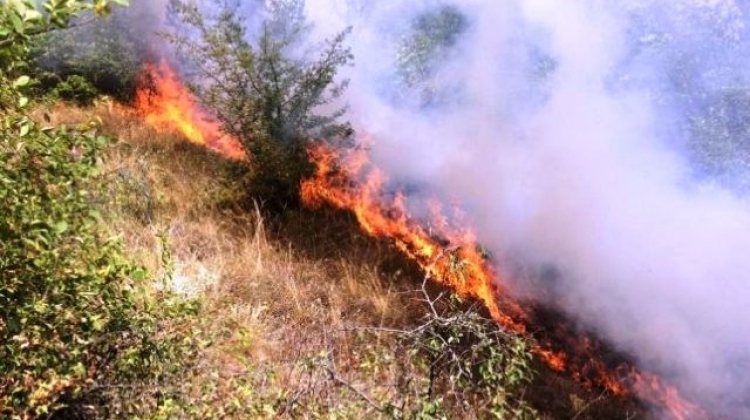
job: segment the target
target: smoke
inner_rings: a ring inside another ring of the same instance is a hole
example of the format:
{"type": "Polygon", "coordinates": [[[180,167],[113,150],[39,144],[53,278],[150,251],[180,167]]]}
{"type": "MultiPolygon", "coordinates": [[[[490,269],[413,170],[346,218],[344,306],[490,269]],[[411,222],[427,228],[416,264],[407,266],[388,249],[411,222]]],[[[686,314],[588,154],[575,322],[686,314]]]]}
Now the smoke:
{"type": "MultiPolygon", "coordinates": [[[[399,184],[416,185],[437,195],[460,201],[475,225],[480,239],[502,267],[525,266],[528,272],[556,272],[559,276],[512,277],[517,294],[542,298],[635,357],[641,367],[654,370],[717,413],[730,418],[750,418],[750,326],[750,198],[750,90],[748,49],[750,6],[738,0],[521,0],[501,2],[474,0],[365,1],[361,0],[307,0],[305,10],[318,41],[352,25],[350,40],[356,64],[340,72],[351,81],[346,99],[354,128],[372,137],[372,158],[399,184]]],[[[257,23],[258,1],[247,1],[249,21],[257,23]]]]}
{"type": "Polygon", "coordinates": [[[552,279],[516,278],[517,293],[541,296],[636,358],[641,366],[659,372],[715,411],[732,418],[750,418],[750,329],[746,320],[750,315],[750,202],[747,195],[750,92],[747,68],[748,6],[735,1],[617,1],[589,0],[567,1],[523,0],[511,2],[390,1],[366,4],[333,0],[308,0],[308,15],[324,30],[355,26],[351,40],[357,64],[349,71],[351,118],[357,128],[373,136],[373,158],[399,182],[425,186],[438,194],[459,199],[474,220],[481,240],[502,261],[561,274],[552,279]],[[436,33],[418,22],[446,25],[439,16],[448,9],[466,22],[454,28],[457,38],[421,52],[431,57],[410,62],[410,41],[416,32],[436,33]],[[409,80],[409,72],[417,71],[416,81],[409,80]]]}

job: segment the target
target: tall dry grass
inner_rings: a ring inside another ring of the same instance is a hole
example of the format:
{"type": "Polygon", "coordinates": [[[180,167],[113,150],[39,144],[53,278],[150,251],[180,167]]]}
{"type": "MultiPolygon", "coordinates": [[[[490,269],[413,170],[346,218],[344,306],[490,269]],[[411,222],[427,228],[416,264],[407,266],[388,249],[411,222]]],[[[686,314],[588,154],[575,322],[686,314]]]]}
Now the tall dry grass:
{"type": "MultiPolygon", "coordinates": [[[[317,237],[298,248],[292,239],[321,229],[300,219],[305,215],[293,214],[284,221],[266,219],[241,178],[248,175],[241,163],[229,161],[197,146],[186,143],[175,135],[158,132],[118,107],[104,103],[93,109],[103,133],[120,139],[102,162],[102,169],[117,187],[112,191],[115,203],[109,214],[113,230],[121,235],[128,252],[153,272],[163,271],[162,248],[166,243],[173,267],[172,287],[187,294],[199,294],[204,298],[205,328],[214,332],[215,345],[206,357],[214,360],[220,375],[247,375],[250,368],[272,371],[277,378],[272,388],[310,392],[315,386],[300,365],[324,351],[335,351],[342,374],[348,376],[360,367],[371,346],[361,344],[361,337],[346,332],[353,327],[402,325],[410,312],[404,308],[418,305],[418,300],[397,272],[383,270],[380,262],[382,245],[361,246],[349,253],[335,237],[317,237]]],[[[83,124],[92,118],[92,110],[58,106],[36,111],[40,115],[45,113],[54,124],[83,124]]],[[[350,225],[348,235],[356,235],[356,226],[350,225]]],[[[395,378],[384,378],[384,383],[396,382],[395,378]]],[[[384,337],[378,345],[386,345],[384,337]]]]}
{"type": "MultiPolygon", "coordinates": [[[[212,342],[198,371],[187,375],[187,391],[222,409],[227,401],[259,405],[251,410],[227,410],[220,418],[314,418],[390,417],[380,409],[382,401],[407,403],[425,398],[421,395],[402,395],[405,389],[418,390],[419,386],[404,381],[426,381],[400,349],[397,337],[378,331],[406,329],[427,312],[419,273],[387,243],[360,235],[354,220],[344,214],[291,209],[282,215],[265,215],[246,183],[251,172],[243,163],[231,161],[182,140],[179,136],[154,130],[121,106],[101,101],[92,110],[59,105],[37,109],[37,116],[47,115],[54,124],[83,124],[95,117],[102,132],[119,139],[102,161],[102,170],[111,180],[111,196],[115,199],[108,212],[113,231],[120,234],[129,253],[154,273],[172,271],[172,288],[189,295],[199,295],[204,303],[203,318],[196,326],[196,334],[212,342]]],[[[616,402],[584,390],[559,375],[548,371],[537,383],[536,401],[542,418],[634,418],[616,402]]]]}

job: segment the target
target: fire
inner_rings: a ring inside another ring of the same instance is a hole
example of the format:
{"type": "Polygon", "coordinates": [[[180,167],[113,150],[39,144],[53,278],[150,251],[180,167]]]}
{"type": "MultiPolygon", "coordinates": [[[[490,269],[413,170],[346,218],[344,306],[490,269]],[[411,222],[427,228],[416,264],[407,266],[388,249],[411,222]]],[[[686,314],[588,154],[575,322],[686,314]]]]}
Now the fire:
{"type": "MultiPolygon", "coordinates": [[[[384,194],[387,179],[381,171],[369,163],[365,149],[357,149],[341,154],[320,144],[309,147],[309,155],[317,167],[315,175],[301,184],[302,201],[311,206],[330,205],[353,212],[364,231],[371,236],[387,238],[405,255],[419,265],[428,277],[453,289],[461,296],[475,298],[482,302],[490,314],[502,327],[520,333],[527,333],[528,326],[533,324],[531,309],[525,308],[508,293],[508,283],[488,262],[471,229],[453,227],[445,216],[439,203],[431,203],[431,221],[422,223],[410,216],[407,206],[407,199],[402,193],[384,194]]],[[[683,399],[676,388],[664,383],[657,375],[639,371],[624,362],[613,368],[597,357],[601,352],[600,344],[591,338],[579,335],[569,327],[561,326],[557,330],[535,335],[538,343],[534,349],[535,354],[555,371],[568,372],[574,379],[587,386],[599,386],[618,396],[634,395],[643,401],[665,409],[675,420],[704,419],[709,418],[700,407],[683,399]]]]}
{"type": "Polygon", "coordinates": [[[443,218],[432,225],[435,236],[411,219],[405,205],[406,197],[398,192],[389,203],[384,202],[381,193],[386,180],[382,172],[370,166],[362,149],[357,150],[345,157],[342,165],[332,150],[322,146],[316,146],[309,149],[310,156],[317,166],[316,176],[302,184],[301,192],[304,203],[314,206],[329,202],[339,208],[352,210],[364,231],[373,236],[390,238],[398,249],[421,266],[429,277],[436,279],[457,291],[460,295],[480,299],[493,318],[506,328],[521,332],[525,331],[525,325],[516,319],[523,319],[523,311],[515,302],[497,297],[506,296],[496,274],[487,263],[471,231],[451,228],[443,218]],[[366,168],[370,169],[361,185],[357,185],[352,182],[366,168]],[[449,241],[452,246],[446,247],[440,243],[440,239],[449,241]]]}
{"type": "Polygon", "coordinates": [[[220,154],[233,159],[243,160],[247,158],[239,140],[223,132],[221,123],[199,106],[195,97],[176,75],[165,61],[161,61],[160,65],[146,64],[136,94],[134,105],[137,112],[144,116],[146,123],[160,130],[167,130],[177,132],[193,143],[204,146],[220,154]]]}
{"type": "MultiPolygon", "coordinates": [[[[706,413],[696,405],[683,399],[676,388],[667,384],[654,374],[637,370],[624,361],[612,368],[597,356],[602,352],[599,343],[561,324],[555,331],[537,332],[533,311],[514,299],[508,291],[508,282],[489,263],[473,231],[465,227],[458,227],[448,219],[440,201],[429,202],[430,221],[426,222],[413,218],[408,209],[407,198],[402,192],[386,195],[387,177],[370,163],[364,149],[353,149],[344,154],[319,144],[307,149],[316,167],[315,175],[301,184],[302,199],[309,206],[330,205],[353,212],[364,231],[371,236],[387,238],[406,256],[420,266],[428,277],[454,290],[461,296],[479,300],[500,326],[515,332],[528,334],[532,324],[537,343],[534,353],[553,370],[567,373],[584,385],[601,387],[616,395],[635,395],[643,401],[665,409],[675,420],[708,419],[706,413]]],[[[224,133],[219,122],[199,106],[195,98],[166,63],[146,65],[134,106],[147,123],[161,130],[172,130],[181,134],[191,141],[234,159],[248,159],[238,139],[224,133]]]]}

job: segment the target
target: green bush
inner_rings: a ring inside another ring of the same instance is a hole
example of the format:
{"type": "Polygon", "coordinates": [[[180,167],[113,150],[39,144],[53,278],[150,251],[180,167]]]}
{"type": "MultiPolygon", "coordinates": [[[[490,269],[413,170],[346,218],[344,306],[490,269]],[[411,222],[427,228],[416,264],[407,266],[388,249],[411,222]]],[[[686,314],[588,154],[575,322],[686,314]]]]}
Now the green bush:
{"type": "Polygon", "coordinates": [[[70,75],[54,87],[51,92],[52,96],[83,106],[92,105],[97,96],[97,91],[95,87],[91,85],[87,79],[81,76],[75,75],[70,75]]]}
{"type": "MultiPolygon", "coordinates": [[[[51,73],[64,80],[73,77],[82,78],[100,93],[109,95],[125,103],[133,98],[136,87],[136,81],[142,70],[142,64],[147,54],[148,38],[143,32],[144,22],[154,17],[141,16],[144,6],[134,8],[121,9],[104,19],[100,19],[63,31],[54,31],[33,40],[30,61],[38,74],[51,73]],[[139,26],[131,24],[139,21],[139,26]]],[[[42,84],[41,88],[51,90],[56,85],[42,84]]]]}
{"type": "Polygon", "coordinates": [[[430,310],[419,325],[413,329],[399,333],[402,344],[409,353],[412,361],[428,380],[422,383],[419,394],[423,397],[415,403],[389,406],[395,418],[411,418],[428,419],[449,417],[511,419],[521,420],[538,418],[538,413],[523,397],[535,374],[532,365],[531,340],[527,337],[502,329],[495,321],[480,314],[477,307],[464,308],[465,304],[455,295],[441,295],[434,299],[430,298],[423,285],[424,296],[430,310]]]}
{"type": "Polygon", "coordinates": [[[296,59],[293,51],[300,48],[310,31],[303,12],[304,1],[296,0],[276,0],[265,3],[267,18],[263,23],[257,40],[253,42],[246,23],[234,8],[225,7],[214,17],[208,17],[191,2],[173,1],[174,12],[194,36],[171,34],[170,40],[191,63],[202,83],[192,86],[197,95],[218,117],[226,131],[240,140],[250,160],[256,181],[253,186],[255,193],[268,205],[285,207],[298,201],[298,188],[301,180],[313,172],[305,151],[308,141],[323,141],[340,145],[347,144],[352,132],[349,124],[338,121],[345,111],[344,107],[336,109],[334,103],[347,86],[347,82],[336,83],[335,78],[339,67],[347,65],[352,59],[351,51],[343,44],[348,32],[344,31],[309,52],[308,56],[317,55],[314,59],[296,59]],[[319,113],[324,108],[335,110],[330,113],[319,113]]]}
{"type": "Polygon", "coordinates": [[[97,154],[109,142],[91,130],[59,129],[39,129],[29,122],[30,129],[23,136],[8,128],[0,134],[0,287],[0,369],[0,407],[2,417],[25,418],[56,412],[91,418],[114,416],[116,411],[128,412],[137,409],[128,402],[135,395],[154,395],[154,385],[185,368],[183,360],[198,347],[180,333],[162,334],[184,323],[197,309],[196,304],[165,293],[156,297],[150,295],[145,272],[127,261],[117,241],[108,237],[94,203],[98,190],[97,154]]]}
{"type": "MultiPolygon", "coordinates": [[[[71,18],[86,11],[104,15],[112,3],[125,4],[125,0],[55,1],[36,2],[23,0],[0,3],[0,198],[0,419],[52,418],[56,419],[121,418],[152,413],[175,399],[161,385],[175,383],[189,368],[203,346],[190,336],[198,304],[165,291],[154,293],[146,272],[126,260],[117,238],[112,238],[100,213],[107,201],[102,178],[98,172],[98,156],[110,141],[96,134],[96,123],[72,128],[41,127],[28,116],[28,91],[33,82],[26,73],[30,39],[68,24],[71,18]]],[[[87,91],[81,79],[68,81],[73,92],[87,91]]]]}

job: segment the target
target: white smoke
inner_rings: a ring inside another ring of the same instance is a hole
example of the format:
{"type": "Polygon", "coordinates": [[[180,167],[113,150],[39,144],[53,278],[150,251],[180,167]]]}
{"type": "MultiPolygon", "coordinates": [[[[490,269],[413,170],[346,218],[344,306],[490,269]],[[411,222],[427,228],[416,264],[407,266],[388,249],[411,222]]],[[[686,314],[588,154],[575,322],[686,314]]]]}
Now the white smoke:
{"type": "Polygon", "coordinates": [[[552,283],[517,284],[518,290],[545,286],[563,310],[638,358],[640,364],[668,377],[715,410],[732,418],[750,418],[750,326],[750,200],[728,184],[699,173],[701,153],[719,138],[748,148],[746,127],[730,133],[709,132],[699,145],[689,125],[716,106],[712,98],[730,90],[749,89],[746,66],[747,6],[730,1],[688,1],[522,0],[511,2],[469,1],[389,1],[352,8],[352,1],[308,0],[308,14],[320,28],[333,31],[353,23],[352,43],[357,64],[345,75],[353,79],[348,98],[357,128],[374,136],[373,157],[395,178],[426,185],[440,193],[461,199],[474,219],[482,241],[497,255],[511,256],[532,267],[554,267],[562,275],[552,283]],[[418,106],[390,95],[389,88],[402,42],[417,15],[450,4],[467,17],[468,27],[429,79],[448,91],[447,105],[418,106]],[[538,52],[550,65],[546,75],[530,76],[537,60],[530,52],[538,52]]]}

